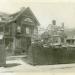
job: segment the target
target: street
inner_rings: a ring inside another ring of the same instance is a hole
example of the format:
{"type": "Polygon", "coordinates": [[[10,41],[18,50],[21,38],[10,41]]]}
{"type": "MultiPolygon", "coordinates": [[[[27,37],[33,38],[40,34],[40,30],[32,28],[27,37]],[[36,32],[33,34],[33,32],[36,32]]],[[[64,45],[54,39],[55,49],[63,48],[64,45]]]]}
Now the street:
{"type": "Polygon", "coordinates": [[[7,66],[5,67],[0,67],[0,73],[6,73],[11,72],[9,73],[22,72],[48,72],[52,73],[51,72],[56,73],[60,72],[58,73],[62,72],[66,73],[71,72],[75,72],[75,64],[74,63],[72,64],[66,64],[52,65],[39,65],[35,66],[27,64],[26,62],[22,60],[22,57],[16,57],[18,58],[15,57],[11,58],[13,57],[9,57],[6,62],[7,66]]]}

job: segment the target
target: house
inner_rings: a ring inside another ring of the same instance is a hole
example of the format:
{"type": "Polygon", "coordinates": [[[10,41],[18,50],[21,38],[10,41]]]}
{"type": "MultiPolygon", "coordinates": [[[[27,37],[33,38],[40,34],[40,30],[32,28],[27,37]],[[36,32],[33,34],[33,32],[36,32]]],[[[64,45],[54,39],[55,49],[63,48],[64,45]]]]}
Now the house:
{"type": "Polygon", "coordinates": [[[38,27],[40,24],[33,13],[29,7],[25,8],[23,7],[21,10],[13,14],[9,15],[5,16],[7,17],[1,16],[0,19],[1,19],[0,22],[0,33],[2,33],[3,31],[4,37],[5,42],[4,40],[5,48],[8,49],[10,48],[10,50],[15,51],[15,50],[19,50],[21,52],[27,52],[28,49],[31,44],[32,41],[34,41],[34,39],[38,37],[38,27]]]}
{"type": "Polygon", "coordinates": [[[52,24],[49,24],[47,28],[48,31],[47,31],[50,37],[49,38],[49,42],[53,43],[51,44],[60,45],[61,44],[67,46],[74,46],[75,48],[75,29],[66,29],[64,28],[64,24],[63,22],[61,26],[57,26],[56,23],[55,19],[54,21],[53,19],[52,24]]]}
{"type": "Polygon", "coordinates": [[[66,28],[65,33],[67,36],[66,40],[66,44],[69,46],[74,46],[75,48],[75,29],[67,29],[66,28]]]}

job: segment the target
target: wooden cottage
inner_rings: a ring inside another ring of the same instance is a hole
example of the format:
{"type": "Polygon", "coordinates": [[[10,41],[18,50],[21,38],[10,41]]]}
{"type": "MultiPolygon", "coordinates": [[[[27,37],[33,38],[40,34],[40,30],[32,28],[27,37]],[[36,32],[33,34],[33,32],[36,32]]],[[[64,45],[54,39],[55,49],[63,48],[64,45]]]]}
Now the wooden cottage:
{"type": "Polygon", "coordinates": [[[1,23],[3,24],[0,24],[1,26],[0,27],[2,26],[2,28],[0,28],[0,29],[2,29],[3,28],[2,32],[3,31],[4,32],[4,36],[5,42],[4,41],[5,47],[5,49],[9,50],[8,49],[14,52],[14,51],[27,52],[28,49],[31,44],[32,41],[34,41],[34,39],[38,37],[38,26],[40,25],[38,21],[33,13],[29,7],[25,8],[23,8],[18,12],[14,14],[4,17],[1,17],[1,23]]]}

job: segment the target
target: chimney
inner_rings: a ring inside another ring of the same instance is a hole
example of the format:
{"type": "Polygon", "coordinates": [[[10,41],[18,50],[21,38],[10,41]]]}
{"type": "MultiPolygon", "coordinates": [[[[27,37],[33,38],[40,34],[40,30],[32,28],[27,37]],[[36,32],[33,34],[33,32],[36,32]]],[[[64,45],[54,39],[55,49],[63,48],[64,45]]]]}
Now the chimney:
{"type": "Polygon", "coordinates": [[[52,20],[52,25],[56,25],[56,20],[52,20]]]}

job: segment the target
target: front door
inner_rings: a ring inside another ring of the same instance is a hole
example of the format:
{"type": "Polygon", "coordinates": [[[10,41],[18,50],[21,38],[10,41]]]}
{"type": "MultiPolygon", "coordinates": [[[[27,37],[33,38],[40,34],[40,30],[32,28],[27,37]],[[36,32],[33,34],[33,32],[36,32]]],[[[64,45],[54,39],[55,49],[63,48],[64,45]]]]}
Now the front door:
{"type": "Polygon", "coordinates": [[[31,45],[31,38],[29,37],[23,37],[22,40],[21,44],[22,50],[22,51],[27,53],[28,51],[29,46],[31,45]]]}
{"type": "Polygon", "coordinates": [[[27,46],[27,50],[31,44],[31,38],[29,37],[26,38],[27,46]]]}

